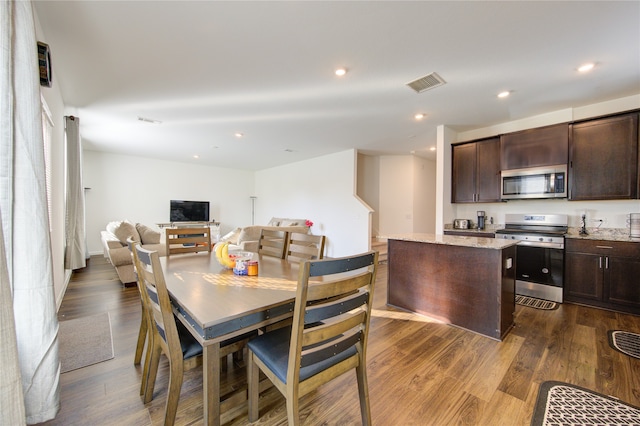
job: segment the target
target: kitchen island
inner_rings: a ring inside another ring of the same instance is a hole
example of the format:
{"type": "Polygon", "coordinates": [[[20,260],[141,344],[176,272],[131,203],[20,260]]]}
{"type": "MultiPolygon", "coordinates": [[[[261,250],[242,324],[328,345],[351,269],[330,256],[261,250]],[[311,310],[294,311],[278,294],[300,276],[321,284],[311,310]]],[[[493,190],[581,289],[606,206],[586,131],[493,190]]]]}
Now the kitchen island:
{"type": "Polygon", "coordinates": [[[501,341],[513,326],[515,309],[515,261],[517,241],[472,237],[410,233],[385,236],[388,240],[388,284],[387,303],[392,306],[429,316],[444,322],[470,330],[501,341]]]}

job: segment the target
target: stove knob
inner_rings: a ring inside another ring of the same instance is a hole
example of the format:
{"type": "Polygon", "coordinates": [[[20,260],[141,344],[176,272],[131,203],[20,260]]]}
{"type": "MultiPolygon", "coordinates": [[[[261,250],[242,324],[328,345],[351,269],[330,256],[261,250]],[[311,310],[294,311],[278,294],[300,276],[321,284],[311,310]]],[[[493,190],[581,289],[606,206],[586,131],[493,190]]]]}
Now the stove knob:
{"type": "Polygon", "coordinates": [[[511,236],[511,239],[515,239],[515,236],[511,236]]]}
{"type": "Polygon", "coordinates": [[[545,239],[541,237],[540,236],[539,241],[543,242],[544,240],[545,239]]]}

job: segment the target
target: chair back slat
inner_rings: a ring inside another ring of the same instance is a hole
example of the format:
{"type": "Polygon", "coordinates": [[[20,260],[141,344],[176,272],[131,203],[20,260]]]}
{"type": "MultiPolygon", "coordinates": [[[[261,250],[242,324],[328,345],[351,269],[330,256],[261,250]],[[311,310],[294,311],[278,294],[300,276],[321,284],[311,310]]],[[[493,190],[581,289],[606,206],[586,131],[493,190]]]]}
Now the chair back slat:
{"type": "Polygon", "coordinates": [[[286,258],[291,261],[311,260],[322,259],[324,254],[325,240],[325,235],[314,235],[292,232],[289,235],[287,246],[286,258]]]}
{"type": "Polygon", "coordinates": [[[363,334],[361,330],[355,330],[355,331],[346,335],[343,335],[320,346],[315,347],[309,350],[304,350],[301,354],[300,364],[302,368],[324,361],[338,354],[348,350],[353,347],[362,340],[363,334]]]}
{"type": "Polygon", "coordinates": [[[210,227],[204,227],[180,228],[167,228],[165,236],[166,253],[168,257],[172,254],[194,253],[206,251],[211,252],[211,234],[210,227]]]}
{"type": "MultiPolygon", "coordinates": [[[[366,254],[366,255],[355,257],[350,257],[334,259],[330,262],[311,262],[310,266],[309,275],[311,277],[335,274],[360,269],[372,265],[374,260],[374,254],[366,254]]],[[[377,251],[375,255],[377,260],[377,251]]]]}
{"type": "Polygon", "coordinates": [[[359,292],[350,297],[335,299],[337,301],[333,303],[320,304],[307,307],[305,315],[305,324],[310,324],[326,320],[328,318],[337,316],[357,308],[367,303],[369,296],[368,292],[359,292]]]}
{"type": "Polygon", "coordinates": [[[282,259],[285,258],[287,242],[289,233],[286,231],[262,229],[258,245],[258,253],[282,259]]]}

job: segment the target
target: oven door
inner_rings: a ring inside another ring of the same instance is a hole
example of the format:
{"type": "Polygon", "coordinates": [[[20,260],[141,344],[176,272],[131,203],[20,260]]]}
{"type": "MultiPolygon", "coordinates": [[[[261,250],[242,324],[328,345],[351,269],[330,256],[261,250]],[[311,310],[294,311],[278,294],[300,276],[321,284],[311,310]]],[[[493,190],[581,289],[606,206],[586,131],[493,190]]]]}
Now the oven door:
{"type": "Polygon", "coordinates": [[[564,249],[533,246],[519,244],[516,248],[517,252],[516,259],[516,293],[529,296],[562,303],[564,263],[564,249]]]}

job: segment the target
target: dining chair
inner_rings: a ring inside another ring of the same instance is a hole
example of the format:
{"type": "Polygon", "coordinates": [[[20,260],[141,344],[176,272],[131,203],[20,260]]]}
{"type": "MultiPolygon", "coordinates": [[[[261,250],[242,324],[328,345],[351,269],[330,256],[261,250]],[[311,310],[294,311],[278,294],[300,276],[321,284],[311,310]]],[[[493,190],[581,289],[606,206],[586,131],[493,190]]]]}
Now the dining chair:
{"type": "MultiPolygon", "coordinates": [[[[143,365],[142,385],[141,386],[140,393],[142,396],[146,383],[146,378],[148,371],[148,364],[150,335],[150,331],[146,306],[143,297],[141,283],[139,279],[137,281],[137,287],[140,293],[141,309],[141,321],[136,346],[134,358],[134,365],[140,365],[145,345],[147,346],[147,350],[146,355],[147,359],[143,365]]],[[[127,240],[127,245],[133,257],[134,244],[136,243],[130,236],[127,240]]],[[[134,270],[136,270],[135,265],[135,260],[134,263],[134,270]]]]}
{"type": "Polygon", "coordinates": [[[165,235],[166,255],[169,256],[173,254],[193,253],[206,251],[211,252],[211,232],[209,227],[204,227],[166,228],[165,235]]]}
{"type": "MultiPolygon", "coordinates": [[[[173,313],[172,306],[157,251],[151,251],[144,249],[134,242],[133,247],[133,255],[141,291],[146,308],[149,333],[149,343],[143,376],[141,392],[145,404],[152,400],[161,354],[165,355],[169,362],[169,383],[165,408],[165,425],[174,425],[183,379],[184,371],[202,365],[202,346],[173,313]]],[[[242,350],[250,337],[254,337],[258,333],[252,332],[234,338],[221,343],[220,356],[223,360],[229,354],[242,350]]]]}
{"type": "Polygon", "coordinates": [[[371,309],[379,253],[371,251],[366,253],[348,257],[301,262],[294,308],[292,325],[267,332],[248,342],[249,358],[247,367],[248,387],[249,421],[257,421],[259,414],[260,370],[285,397],[289,425],[299,425],[299,398],[348,371],[355,369],[357,380],[362,421],[363,425],[371,425],[371,420],[366,369],[366,352],[371,309]]]}
{"type": "Polygon", "coordinates": [[[325,235],[313,235],[294,232],[290,232],[288,239],[286,253],[286,259],[294,261],[323,259],[325,240],[325,235]]]}
{"type": "Polygon", "coordinates": [[[258,244],[258,253],[261,254],[284,259],[285,258],[287,242],[289,232],[285,231],[265,229],[262,229],[258,244]]]}

